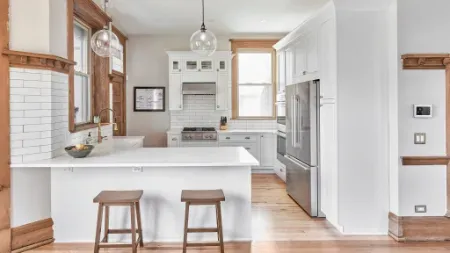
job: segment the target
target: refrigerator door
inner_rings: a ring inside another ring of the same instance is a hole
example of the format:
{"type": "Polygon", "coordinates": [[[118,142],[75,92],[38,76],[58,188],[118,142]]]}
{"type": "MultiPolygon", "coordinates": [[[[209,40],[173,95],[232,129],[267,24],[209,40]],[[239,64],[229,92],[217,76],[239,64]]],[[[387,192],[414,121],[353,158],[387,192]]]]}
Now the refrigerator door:
{"type": "Polygon", "coordinates": [[[317,177],[318,173],[318,167],[312,167],[299,161],[292,157],[286,154],[284,162],[286,166],[287,175],[286,176],[287,192],[297,203],[297,204],[311,216],[316,218],[318,215],[318,181],[317,177]]]}
{"type": "Polygon", "coordinates": [[[311,81],[288,86],[286,90],[286,123],[287,145],[287,154],[292,157],[312,167],[318,166],[318,133],[317,129],[318,125],[318,110],[319,106],[318,89],[318,81],[311,81]]]}

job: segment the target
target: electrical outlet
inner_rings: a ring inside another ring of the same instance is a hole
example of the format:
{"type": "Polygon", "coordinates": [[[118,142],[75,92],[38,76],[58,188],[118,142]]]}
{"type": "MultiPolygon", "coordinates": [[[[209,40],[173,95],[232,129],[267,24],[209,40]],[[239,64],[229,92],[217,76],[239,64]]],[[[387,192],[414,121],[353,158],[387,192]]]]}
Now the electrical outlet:
{"type": "Polygon", "coordinates": [[[427,206],[425,205],[415,205],[415,213],[426,213],[427,211],[427,206]]]}
{"type": "Polygon", "coordinates": [[[133,167],[132,170],[132,172],[143,172],[143,167],[133,167]]]}
{"type": "Polygon", "coordinates": [[[414,144],[426,144],[426,133],[414,133],[414,144]]]}

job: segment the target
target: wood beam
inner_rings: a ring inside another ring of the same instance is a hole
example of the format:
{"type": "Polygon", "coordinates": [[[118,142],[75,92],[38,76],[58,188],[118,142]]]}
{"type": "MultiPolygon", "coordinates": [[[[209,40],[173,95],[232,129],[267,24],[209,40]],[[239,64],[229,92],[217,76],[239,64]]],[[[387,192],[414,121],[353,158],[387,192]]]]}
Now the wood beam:
{"type": "Polygon", "coordinates": [[[18,51],[14,51],[5,49],[2,53],[9,58],[9,62],[11,67],[27,68],[36,69],[45,69],[68,74],[70,67],[75,65],[75,62],[55,55],[43,54],[34,53],[18,51]]]}
{"type": "MultiPolygon", "coordinates": [[[[9,57],[6,55],[0,54],[0,144],[0,222],[0,252],[11,252],[11,228],[10,220],[11,198],[10,200],[11,193],[10,189],[11,187],[10,162],[10,98],[9,57]]],[[[9,0],[0,0],[0,49],[9,49],[9,0]]]]}
{"type": "Polygon", "coordinates": [[[403,65],[403,69],[445,69],[446,67],[444,63],[445,59],[450,57],[450,54],[404,54],[406,55],[402,55],[403,65]]]}

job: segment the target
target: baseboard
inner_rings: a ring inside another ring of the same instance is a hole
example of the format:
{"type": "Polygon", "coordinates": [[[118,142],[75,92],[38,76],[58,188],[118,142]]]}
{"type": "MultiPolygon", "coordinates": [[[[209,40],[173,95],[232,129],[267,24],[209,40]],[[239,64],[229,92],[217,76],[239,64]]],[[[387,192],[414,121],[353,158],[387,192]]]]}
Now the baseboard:
{"type": "Polygon", "coordinates": [[[398,216],[392,213],[389,213],[389,235],[395,240],[401,242],[418,241],[431,241],[435,242],[444,241],[450,241],[450,218],[443,216],[420,217],[412,216],[398,216]]]}
{"type": "Polygon", "coordinates": [[[45,219],[14,228],[11,229],[11,234],[12,240],[11,245],[12,251],[16,253],[21,252],[42,246],[43,245],[51,243],[54,241],[53,234],[53,219],[49,218],[45,219]]]}
{"type": "Polygon", "coordinates": [[[273,168],[268,168],[270,167],[264,168],[259,167],[255,168],[252,168],[251,173],[254,174],[275,174],[275,172],[273,168]]]}

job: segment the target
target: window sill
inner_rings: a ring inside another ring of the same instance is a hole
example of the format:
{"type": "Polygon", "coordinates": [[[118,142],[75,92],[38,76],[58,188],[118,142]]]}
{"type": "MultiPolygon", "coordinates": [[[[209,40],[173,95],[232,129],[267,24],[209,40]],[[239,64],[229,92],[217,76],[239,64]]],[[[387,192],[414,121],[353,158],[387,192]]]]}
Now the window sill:
{"type": "MultiPolygon", "coordinates": [[[[74,133],[90,129],[96,129],[98,126],[98,124],[92,123],[88,123],[84,124],[76,125],[74,129],[71,133],[74,133]]],[[[101,123],[102,126],[111,125],[111,123],[101,123]]]]}

